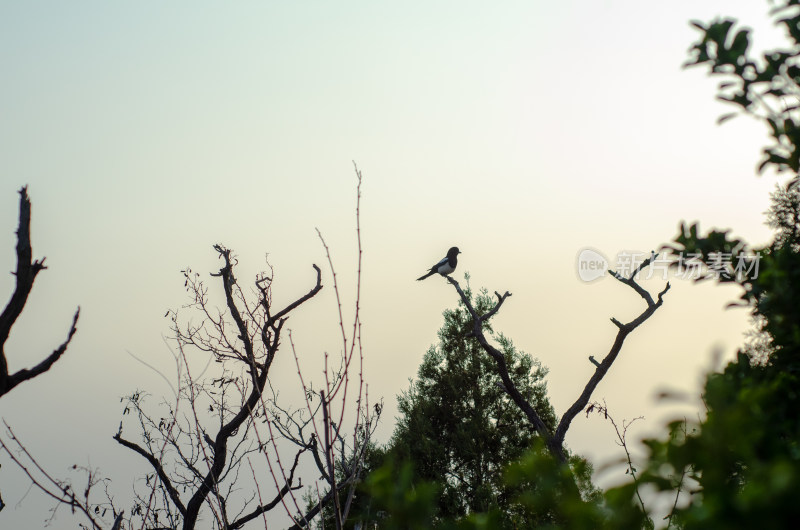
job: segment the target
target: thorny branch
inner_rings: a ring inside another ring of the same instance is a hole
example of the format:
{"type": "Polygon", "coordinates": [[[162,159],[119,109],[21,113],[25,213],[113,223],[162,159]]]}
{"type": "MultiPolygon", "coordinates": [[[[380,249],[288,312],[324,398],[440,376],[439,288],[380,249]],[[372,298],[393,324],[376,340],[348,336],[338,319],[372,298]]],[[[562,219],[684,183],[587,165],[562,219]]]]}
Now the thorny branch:
{"type": "MultiPolygon", "coordinates": [[[[295,522],[294,528],[306,527],[310,519],[326,508],[336,528],[341,528],[346,520],[355,494],[356,486],[362,475],[366,452],[380,416],[381,407],[376,405],[374,414],[370,413],[368,390],[363,377],[364,360],[361,339],[360,301],[361,293],[361,265],[362,251],[360,226],[361,173],[355,165],[356,176],[358,180],[356,208],[356,228],[358,247],[358,262],[352,331],[349,337],[345,326],[338,280],[329,248],[318,229],[319,236],[325,250],[333,280],[333,287],[337,305],[342,352],[338,367],[331,369],[329,365],[329,354],[325,352],[324,363],[325,389],[314,390],[313,385],[307,385],[300,367],[299,358],[289,335],[300,381],[305,395],[307,424],[313,430],[309,444],[323,484],[328,490],[323,494],[319,492],[319,483],[316,484],[318,502],[309,508],[304,515],[288,513],[295,522]],[[349,399],[350,370],[355,360],[359,363],[357,397],[351,406],[349,399]],[[352,423],[352,441],[348,444],[343,433],[345,422],[352,423]],[[318,411],[322,412],[322,422],[318,425],[318,411]],[[344,416],[351,411],[355,412],[353,419],[344,416]],[[319,398],[319,404],[312,406],[312,400],[319,398]]],[[[295,420],[288,415],[281,429],[287,430],[295,420]]],[[[301,429],[297,429],[298,443],[304,440],[301,429]]]]}

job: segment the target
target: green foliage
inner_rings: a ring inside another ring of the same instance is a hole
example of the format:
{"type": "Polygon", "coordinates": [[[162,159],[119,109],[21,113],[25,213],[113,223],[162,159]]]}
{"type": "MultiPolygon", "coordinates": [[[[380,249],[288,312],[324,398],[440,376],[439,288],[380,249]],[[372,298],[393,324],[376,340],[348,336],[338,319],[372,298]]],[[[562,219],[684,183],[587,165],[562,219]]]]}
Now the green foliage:
{"type": "Polygon", "coordinates": [[[540,439],[535,439],[531,449],[527,451],[523,457],[509,466],[505,475],[506,482],[520,492],[516,500],[521,508],[516,511],[513,528],[535,528],[539,529],[564,528],[594,530],[603,526],[605,517],[599,505],[600,496],[591,483],[592,468],[583,458],[571,456],[569,469],[562,465],[548,452],[540,439]],[[571,484],[577,479],[582,496],[571,484]]]}
{"type": "MultiPolygon", "coordinates": [[[[518,488],[511,487],[503,481],[503,472],[507,464],[521,457],[531,445],[537,434],[518,407],[510,400],[502,386],[494,361],[470,335],[473,319],[462,302],[458,308],[444,312],[445,323],[439,333],[440,344],[428,350],[418,371],[418,377],[398,399],[400,415],[390,446],[392,452],[398,459],[412,463],[416,480],[434,482],[440,485],[437,516],[444,518],[458,518],[473,513],[499,510],[506,521],[513,519],[518,488]]],[[[505,356],[511,378],[525,397],[537,410],[548,427],[554,430],[556,422],[555,414],[547,399],[544,378],[547,370],[529,355],[518,351],[507,337],[494,333],[486,323],[486,333],[492,336],[505,356]]],[[[484,290],[473,301],[471,291],[466,291],[478,313],[487,313],[495,303],[484,290]]]]}
{"type": "MultiPolygon", "coordinates": [[[[381,467],[375,466],[356,501],[360,505],[348,525],[357,521],[376,528],[484,529],[492,528],[596,528],[606,517],[600,506],[601,495],[591,482],[592,466],[584,459],[571,455],[568,468],[553,458],[524,415],[508,397],[501,383],[494,360],[482,350],[471,334],[472,318],[461,302],[456,309],[444,312],[445,323],[439,333],[440,344],[429,349],[418,371],[418,378],[399,398],[401,416],[381,467]]],[[[544,378],[546,371],[539,362],[516,349],[511,341],[485,323],[485,329],[504,353],[510,376],[522,394],[536,409],[549,429],[554,430],[557,420],[547,398],[544,378]]],[[[487,313],[495,303],[484,290],[476,298],[468,288],[466,293],[478,313],[487,313]]]]}
{"type": "Polygon", "coordinates": [[[775,238],[771,244],[762,248],[751,249],[743,240],[729,238],[728,231],[711,231],[701,236],[696,223],[688,227],[682,222],[680,232],[670,250],[683,256],[696,254],[711,272],[704,279],[715,276],[721,283],[737,283],[742,287],[741,304],[750,307],[769,340],[768,360],[773,365],[794,370],[800,369],[800,290],[800,193],[797,185],[791,184],[785,187],[779,186],[772,196],[772,205],[768,213],[768,222],[776,231],[775,238]],[[725,269],[715,271],[714,254],[728,256],[732,258],[725,269]],[[741,270],[735,271],[736,256],[748,255],[741,270]]]}
{"type": "Polygon", "coordinates": [[[702,37],[691,49],[692,58],[686,65],[709,65],[711,74],[725,77],[719,88],[719,98],[738,106],[744,112],[764,121],[774,144],[764,149],[765,156],[759,169],[771,167],[778,172],[791,172],[794,178],[785,186],[779,186],[772,196],[772,205],[768,214],[768,224],[776,230],[775,241],[763,248],[751,249],[743,240],[728,238],[728,231],[712,231],[702,236],[696,223],[688,227],[684,224],[671,250],[685,254],[696,253],[720,282],[737,282],[743,289],[741,299],[743,304],[750,307],[768,339],[769,349],[767,362],[772,365],[793,371],[800,370],[800,252],[800,147],[800,54],[800,4],[795,0],[778,1],[772,11],[777,23],[787,29],[788,45],[780,49],[767,51],[758,58],[753,57],[749,48],[749,29],[736,29],[736,22],[732,20],[716,20],[707,24],[696,22],[691,23],[702,32],[702,37]],[[732,256],[732,263],[737,263],[737,256],[745,254],[758,255],[761,259],[747,258],[743,264],[752,274],[740,274],[730,264],[722,271],[714,270],[713,255],[732,256]]]}
{"type": "MultiPolygon", "coordinates": [[[[760,170],[771,166],[778,172],[792,172],[793,179],[774,193],[767,221],[776,232],[773,242],[762,248],[751,249],[744,241],[729,237],[728,231],[712,231],[702,236],[696,223],[688,227],[683,223],[672,252],[697,255],[715,280],[742,286],[741,304],[749,308],[759,326],[761,339],[757,347],[747,347],[721,373],[708,375],[704,390],[707,418],[691,425],[685,420],[672,422],[668,438],[645,440],[650,453],[646,469],[640,476],[640,484],[647,484],[674,497],[674,508],[666,521],[685,529],[780,528],[795,527],[800,511],[795,495],[800,489],[800,199],[797,187],[800,168],[800,124],[796,102],[800,94],[800,12],[797,1],[778,2],[773,12],[779,24],[785,26],[790,43],[783,49],[765,52],[759,60],[750,57],[748,29],[735,30],[735,21],[718,20],[708,24],[693,23],[704,35],[693,48],[691,65],[708,64],[712,75],[724,75],[728,79],[720,85],[720,98],[767,123],[774,144],[766,148],[760,170]],[[734,256],[745,253],[760,256],[757,274],[740,274],[731,266],[714,270],[714,255],[734,256]]],[[[622,488],[606,493],[609,506],[623,506],[629,492],[622,488]]],[[[623,516],[625,511],[614,510],[612,518],[623,516]]]]}
{"type": "MultiPolygon", "coordinates": [[[[757,58],[750,53],[750,30],[746,28],[736,29],[736,21],[729,19],[718,19],[706,24],[693,20],[692,25],[702,32],[702,38],[692,46],[687,66],[708,65],[711,74],[724,76],[725,80],[719,86],[719,99],[731,103],[744,112],[762,118],[769,127],[774,143],[763,150],[764,156],[759,170],[771,166],[779,171],[790,171],[796,175],[800,170],[800,115],[798,111],[797,98],[800,93],[800,65],[797,60],[800,34],[800,13],[797,0],[774,1],[775,7],[771,10],[777,23],[786,29],[790,42],[786,48],[767,51],[757,58]]],[[[720,123],[736,115],[732,113],[720,117],[720,123]]]]}
{"type": "Polygon", "coordinates": [[[435,500],[438,488],[433,483],[414,483],[411,465],[407,463],[398,468],[393,460],[389,460],[382,466],[371,473],[366,479],[365,488],[369,493],[375,505],[375,516],[380,522],[380,527],[387,530],[402,529],[427,529],[433,525],[436,507],[435,500]]]}
{"type": "Polygon", "coordinates": [[[487,530],[501,527],[501,522],[497,510],[486,513],[475,513],[458,520],[442,519],[436,516],[439,487],[433,483],[414,481],[411,463],[406,463],[398,467],[391,456],[383,466],[376,470],[368,477],[364,489],[368,491],[376,509],[376,517],[372,519],[375,527],[384,530],[428,529],[433,528],[440,530],[487,530]]]}
{"type": "Polygon", "coordinates": [[[800,515],[800,506],[796,501],[796,493],[800,487],[800,396],[797,376],[770,366],[752,365],[745,354],[741,354],[738,360],[729,364],[721,374],[711,374],[706,383],[704,396],[708,409],[707,419],[690,429],[684,421],[671,424],[672,435],[664,440],[645,440],[652,455],[646,471],[640,480],[653,484],[662,491],[671,491],[676,494],[677,477],[685,477],[683,488],[691,487],[697,491],[687,506],[676,510],[676,519],[685,529],[744,528],[790,528],[800,515]]]}
{"type": "MultiPolygon", "coordinates": [[[[562,528],[594,530],[604,528],[609,530],[628,527],[609,526],[607,512],[599,502],[600,494],[590,483],[592,468],[582,458],[572,457],[569,471],[552,457],[539,439],[535,438],[530,449],[518,460],[510,464],[503,473],[505,483],[516,491],[514,510],[511,515],[495,506],[486,512],[473,512],[463,517],[455,518],[441,517],[437,507],[440,490],[436,484],[415,479],[411,462],[400,465],[390,456],[383,466],[370,475],[364,487],[369,493],[375,511],[370,523],[381,529],[420,528],[434,528],[440,530],[474,530],[506,528],[522,529],[526,528],[549,529],[562,528]],[[573,495],[575,474],[583,494],[573,495]]],[[[641,513],[633,509],[634,515],[641,518],[641,513]]]]}

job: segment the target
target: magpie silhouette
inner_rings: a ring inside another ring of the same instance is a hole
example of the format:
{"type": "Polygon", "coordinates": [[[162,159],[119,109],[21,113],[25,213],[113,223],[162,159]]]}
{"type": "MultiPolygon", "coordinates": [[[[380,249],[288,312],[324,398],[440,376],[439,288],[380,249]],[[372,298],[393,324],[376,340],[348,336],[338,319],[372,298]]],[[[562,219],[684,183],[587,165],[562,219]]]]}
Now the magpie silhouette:
{"type": "Polygon", "coordinates": [[[457,256],[460,252],[457,247],[452,247],[447,251],[447,256],[430,268],[429,272],[416,280],[418,281],[423,280],[434,274],[438,273],[444,276],[454,272],[457,264],[457,256]]]}

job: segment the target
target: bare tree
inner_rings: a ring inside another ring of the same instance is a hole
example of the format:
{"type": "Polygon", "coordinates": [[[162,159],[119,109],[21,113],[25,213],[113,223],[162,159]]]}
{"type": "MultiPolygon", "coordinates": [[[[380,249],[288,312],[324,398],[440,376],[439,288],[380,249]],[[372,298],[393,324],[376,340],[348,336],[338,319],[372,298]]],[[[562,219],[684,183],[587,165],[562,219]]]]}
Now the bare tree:
{"type": "Polygon", "coordinates": [[[316,285],[278,311],[273,310],[271,276],[259,275],[255,280],[256,303],[244,294],[234,274],[236,261],[229,249],[218,245],[214,246],[225,265],[214,276],[220,279],[227,307],[223,311],[210,303],[206,286],[189,268],[183,271],[186,286],[192,297],[190,308],[203,315],[199,323],[180,318],[178,310],[171,313],[178,381],[173,402],[163,401],[153,414],[146,393],[138,391],[125,398],[123,415],[135,417],[140,441],[133,441],[123,436],[123,421],[113,440],[142,457],[152,470],[134,485],[134,502],[126,517],[107,490],[100,500],[92,493],[109,482],[92,469],[77,469],[86,475],[86,486],[73,486],[72,480],[53,477],[37,461],[7,424],[5,441],[0,437],[0,447],[31,481],[33,485],[55,501],[51,520],[61,505],[84,516],[90,529],[138,528],[152,530],[197,527],[201,520],[204,528],[239,529],[277,507],[284,507],[297,528],[306,528],[325,505],[334,505],[343,522],[362,471],[364,455],[380,414],[380,406],[370,415],[362,369],[357,376],[359,384],[356,400],[346,400],[351,363],[357,355],[359,368],[364,365],[358,337],[345,352],[338,367],[329,370],[326,353],[326,385],[318,392],[305,385],[290,333],[289,339],[306,397],[305,409],[282,406],[268,375],[280,345],[284,326],[291,313],[322,290],[321,270],[315,264],[316,285]],[[298,500],[293,493],[304,487],[299,471],[300,458],[308,453],[322,477],[319,499],[310,507],[298,500]],[[206,353],[210,365],[213,361],[223,367],[213,376],[192,373],[190,356],[199,352],[206,353]],[[253,463],[264,460],[276,490],[268,499],[262,495],[264,478],[256,476],[253,463]],[[356,419],[350,435],[345,434],[347,412],[356,419]],[[253,492],[248,492],[247,466],[251,469],[253,492]],[[286,448],[295,446],[289,457],[286,448]]]}
{"type": "Polygon", "coordinates": [[[21,383],[37,376],[49,370],[54,363],[65,353],[77,329],[77,323],[79,316],[79,309],[76,311],[66,340],[44,359],[33,367],[28,369],[21,369],[13,373],[10,372],[6,355],[5,346],[12,327],[22,313],[38,273],[47,268],[44,263],[45,259],[33,260],[30,233],[31,203],[27,193],[27,186],[19,190],[20,198],[16,253],[17,257],[16,280],[16,286],[11,298],[0,316],[0,398],[21,383]]]}
{"type": "MultiPolygon", "coordinates": [[[[158,414],[152,411],[146,394],[140,391],[126,397],[124,415],[134,416],[138,425],[140,442],[123,435],[122,422],[114,440],[144,458],[151,470],[136,486],[136,500],[128,518],[131,527],[193,529],[204,516],[203,528],[236,529],[263,518],[265,513],[281,506],[292,519],[296,528],[304,528],[326,506],[333,506],[338,528],[345,520],[357,484],[363,472],[364,456],[381,410],[370,411],[364,380],[359,318],[361,246],[357,202],[356,211],[359,252],[358,287],[352,336],[345,334],[338,284],[329,251],[323,240],[330,265],[339,312],[339,325],[342,335],[342,353],[338,363],[331,363],[328,354],[324,353],[325,381],[317,390],[304,379],[291,333],[283,330],[291,314],[322,291],[322,272],[313,264],[316,282],[308,292],[277,310],[272,294],[273,270],[257,275],[248,293],[234,275],[237,261],[231,250],[221,245],[213,246],[224,265],[213,275],[224,298],[224,310],[212,303],[206,283],[189,268],[182,272],[191,300],[189,307],[167,313],[171,318],[178,378],[174,402],[162,402],[158,414]],[[269,374],[284,337],[288,337],[305,399],[304,408],[282,405],[269,374]],[[317,498],[310,506],[295,495],[303,486],[301,461],[305,454],[314,463],[320,480],[311,479],[317,498]],[[200,359],[208,359],[202,373],[191,373],[190,367],[200,359]],[[255,468],[266,465],[269,489],[255,468]],[[352,378],[358,382],[354,398],[349,396],[352,378]],[[190,309],[191,317],[184,318],[184,309],[190,309]],[[358,377],[350,373],[358,366],[358,377]]],[[[359,180],[358,195],[360,199],[361,173],[355,168],[359,180]]]]}
{"type": "MultiPolygon", "coordinates": [[[[20,201],[16,251],[17,261],[15,290],[0,316],[0,397],[11,391],[14,387],[47,371],[66,351],[77,329],[80,308],[76,311],[66,340],[50,354],[32,368],[24,368],[12,373],[9,369],[5,346],[13,326],[21,314],[32,290],[35,279],[39,272],[47,268],[44,264],[45,258],[33,261],[30,237],[31,204],[26,187],[19,189],[20,201]]],[[[7,446],[0,440],[1,448],[7,452],[13,461],[17,462],[7,446]]],[[[0,512],[5,506],[0,496],[0,512]]]]}
{"type": "MultiPolygon", "coordinates": [[[[171,347],[178,374],[174,381],[161,374],[173,390],[173,397],[153,405],[151,395],[139,390],[124,398],[123,420],[112,439],[145,460],[149,471],[134,483],[132,507],[125,513],[106,487],[110,481],[100,476],[97,470],[73,465],[73,470],[85,476],[85,485],[53,476],[41,466],[8,425],[0,447],[29,478],[33,486],[55,501],[51,519],[61,506],[82,515],[86,523],[79,526],[97,530],[202,528],[238,529],[258,519],[267,527],[266,513],[281,506],[291,518],[294,528],[305,528],[325,508],[333,507],[338,527],[346,520],[356,487],[363,474],[365,454],[380,415],[381,405],[370,408],[363,373],[359,310],[360,301],[361,251],[359,216],[361,174],[356,167],[358,190],[356,213],[358,244],[358,280],[352,336],[346,334],[336,275],[327,245],[322,241],[328,257],[338,306],[343,348],[338,363],[324,353],[324,383],[316,387],[304,378],[291,336],[284,327],[291,314],[322,291],[322,271],[314,264],[315,282],[309,291],[280,307],[272,300],[273,269],[257,275],[250,289],[243,289],[235,274],[237,260],[231,250],[219,244],[213,247],[224,264],[212,275],[223,297],[221,307],[211,302],[208,285],[189,269],[182,271],[191,302],[180,310],[170,311],[172,336],[171,347]],[[280,402],[269,373],[283,340],[288,336],[306,406],[292,407],[280,402]],[[316,469],[313,478],[303,485],[301,460],[305,454],[316,469]],[[296,491],[311,485],[317,496],[313,502],[297,499],[296,491]],[[127,418],[134,418],[136,435],[133,439],[122,432],[127,418]]],[[[21,311],[36,274],[44,268],[43,260],[31,263],[29,236],[30,203],[23,187],[20,212],[18,287],[2,318],[10,326],[21,311]]],[[[75,331],[75,321],[67,341],[37,368],[4,378],[15,384],[46,370],[64,352],[75,331]]]]}
{"type": "Polygon", "coordinates": [[[276,312],[272,303],[271,278],[261,273],[254,282],[258,298],[254,301],[243,292],[234,273],[235,259],[230,249],[215,244],[215,249],[223,263],[222,269],[211,275],[218,278],[225,301],[225,312],[210,303],[206,285],[189,268],[184,273],[186,286],[193,300],[191,306],[201,314],[200,322],[181,322],[177,311],[172,312],[173,329],[178,360],[186,370],[186,376],[179,384],[175,405],[169,405],[163,417],[153,417],[144,408],[145,394],[137,392],[128,397],[125,412],[135,414],[141,430],[141,444],[123,436],[122,425],[114,438],[118,443],[142,456],[153,470],[145,479],[147,492],[138,497],[130,518],[139,519],[143,528],[159,528],[166,523],[168,527],[195,528],[202,508],[207,504],[216,528],[239,528],[246,522],[275,507],[290,490],[301,487],[294,476],[299,456],[311,447],[302,447],[296,451],[293,465],[273,501],[253,504],[249,498],[235,509],[228,504],[239,485],[241,467],[248,455],[264,451],[263,445],[255,442],[252,435],[255,421],[265,416],[263,396],[272,364],[278,351],[284,326],[292,311],[315,296],[322,288],[321,271],[315,264],[316,284],[307,292],[276,312]],[[189,373],[188,349],[203,352],[223,368],[216,376],[209,380],[189,373]]]}

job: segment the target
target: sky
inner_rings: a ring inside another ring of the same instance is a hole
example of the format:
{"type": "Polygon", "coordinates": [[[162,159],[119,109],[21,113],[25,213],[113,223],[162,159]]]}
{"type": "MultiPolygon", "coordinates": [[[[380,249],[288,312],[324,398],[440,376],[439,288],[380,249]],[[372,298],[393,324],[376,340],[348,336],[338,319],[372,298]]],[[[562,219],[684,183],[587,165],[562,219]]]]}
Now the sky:
{"type": "MultiPolygon", "coordinates": [[[[221,243],[236,251],[243,281],[271,264],[275,269],[275,301],[289,301],[314,285],[312,263],[327,263],[317,227],[331,249],[347,318],[352,319],[356,275],[355,162],[363,175],[360,216],[363,259],[361,314],[366,379],[371,401],[383,399],[387,409],[377,435],[385,442],[393,429],[397,394],[406,388],[458,295],[442,278],[413,281],[453,245],[462,249],[456,278],[469,271],[472,287],[511,293],[494,326],[547,366],[550,398],[559,415],[577,398],[594,369],[587,356],[601,357],[610,349],[616,329],[609,318],[629,319],[645,308],[638,294],[609,278],[586,284],[576,274],[576,255],[589,246],[613,260],[620,251],[648,253],[671,241],[681,220],[727,229],[756,245],[770,240],[763,214],[777,179],[754,171],[767,138],[764,126],[745,116],[718,126],[715,120],[730,110],[714,99],[717,82],[700,69],[681,68],[696,34],[687,21],[736,16],[756,29],[756,48],[780,44],[781,32],[769,24],[767,2],[573,0],[560,2],[194,2],[144,3],[0,1],[0,271],[13,271],[19,188],[27,184],[33,204],[33,254],[48,260],[6,348],[12,369],[32,366],[63,341],[76,308],[81,307],[80,327],[66,355],[47,373],[0,399],[0,414],[56,476],[74,463],[100,468],[123,494],[142,464],[112,441],[121,417],[120,398],[140,388],[157,397],[170,392],[162,378],[130,354],[169,374],[174,370],[164,339],[170,328],[164,312],[188,303],[180,271],[188,266],[204,275],[220,268],[212,244],[221,243]]],[[[750,324],[745,311],[724,309],[739,294],[735,289],[674,279],[661,309],[628,339],[620,356],[595,393],[620,420],[644,416],[629,433],[636,439],[658,432],[668,418],[697,415],[702,376],[736,353],[750,324]],[[685,402],[664,404],[655,397],[666,388],[686,393],[685,402]]],[[[320,377],[324,352],[340,352],[330,270],[324,268],[323,293],[288,322],[308,377],[320,377]]],[[[609,424],[580,415],[567,435],[567,445],[595,462],[601,486],[621,480],[622,470],[602,466],[621,456],[609,424]]],[[[0,492],[8,507],[0,513],[0,526],[35,528],[46,518],[47,501],[27,487],[11,463],[0,458],[0,492]]],[[[285,349],[275,365],[275,378],[297,386],[293,359],[285,349]]],[[[50,526],[72,529],[74,520],[63,511],[50,526]]],[[[0,293],[12,293],[13,276],[0,273],[0,293]]],[[[665,285],[658,277],[643,284],[655,294],[665,285]]]]}

